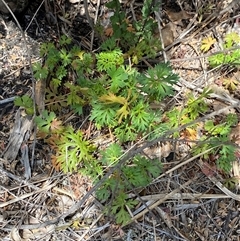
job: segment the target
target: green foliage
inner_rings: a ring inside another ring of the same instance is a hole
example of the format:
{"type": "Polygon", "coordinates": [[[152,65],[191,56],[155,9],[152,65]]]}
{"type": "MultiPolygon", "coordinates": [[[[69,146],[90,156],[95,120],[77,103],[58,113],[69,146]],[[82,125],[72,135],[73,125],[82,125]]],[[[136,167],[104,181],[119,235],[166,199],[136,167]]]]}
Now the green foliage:
{"type": "Polygon", "coordinates": [[[215,136],[218,135],[224,136],[225,135],[229,134],[229,133],[231,129],[231,125],[230,127],[228,123],[223,123],[215,125],[216,124],[212,121],[214,120],[210,120],[206,121],[204,126],[205,130],[215,136]]]}
{"type": "Polygon", "coordinates": [[[39,63],[35,63],[35,65],[33,67],[33,71],[35,72],[34,77],[39,80],[42,79],[46,79],[48,75],[49,72],[47,67],[45,65],[44,67],[39,63]]]}
{"type": "MultiPolygon", "coordinates": [[[[236,148],[229,144],[230,140],[229,136],[230,134],[231,128],[237,124],[238,120],[237,116],[234,114],[230,114],[221,120],[221,123],[217,122],[213,120],[207,120],[201,130],[202,135],[200,140],[199,140],[201,144],[196,145],[192,148],[192,152],[195,156],[205,151],[214,147],[212,151],[204,155],[204,158],[207,159],[212,153],[215,156],[220,156],[216,162],[217,167],[227,173],[231,170],[232,163],[236,158],[235,154],[236,148]]],[[[184,124],[187,124],[193,121],[202,116],[210,110],[205,100],[212,91],[208,89],[204,89],[203,93],[201,93],[198,97],[194,97],[193,93],[190,93],[187,98],[186,106],[181,109],[177,107],[166,113],[168,120],[169,125],[176,128],[184,124]]],[[[187,128],[192,128],[192,130],[197,130],[197,123],[187,128]]],[[[177,132],[173,135],[176,137],[180,137],[180,133],[177,132]]]]}
{"type": "Polygon", "coordinates": [[[132,45],[136,42],[135,41],[134,39],[135,35],[132,31],[128,31],[128,27],[129,27],[125,12],[121,9],[120,2],[117,0],[113,0],[105,5],[107,6],[107,7],[114,10],[116,14],[115,14],[110,18],[112,27],[113,29],[113,35],[112,37],[116,40],[120,40],[121,44],[120,42],[121,46],[127,45],[126,46],[132,45]]]}
{"type": "MultiPolygon", "coordinates": [[[[131,208],[139,202],[127,198],[126,193],[133,188],[143,187],[147,186],[152,179],[160,175],[162,170],[162,166],[159,160],[150,160],[137,154],[133,159],[128,161],[121,169],[121,175],[117,170],[104,184],[96,193],[98,198],[101,200],[108,200],[110,196],[113,192],[116,197],[113,201],[110,206],[106,211],[110,209],[110,213],[116,216],[116,221],[122,223],[126,223],[130,220],[130,216],[125,207],[131,208]]],[[[116,144],[113,144],[105,151],[103,157],[99,160],[105,163],[107,162],[108,166],[112,164],[113,166],[116,164],[117,156],[121,155],[122,152],[120,146],[116,144]],[[110,152],[112,152],[114,157],[111,157],[110,152]]]]}
{"type": "Polygon", "coordinates": [[[32,98],[27,95],[24,95],[20,97],[16,97],[14,101],[15,106],[20,106],[25,108],[26,114],[31,115],[35,114],[34,113],[34,109],[33,102],[32,98]]]}
{"type": "Polygon", "coordinates": [[[92,55],[88,53],[84,53],[84,52],[77,48],[75,50],[73,47],[73,53],[76,58],[72,61],[72,65],[73,69],[77,72],[78,75],[86,74],[90,74],[92,71],[93,63],[94,61],[92,55]]]}
{"type": "MultiPolygon", "coordinates": [[[[57,44],[49,43],[42,44],[40,54],[44,59],[44,63],[37,63],[33,65],[35,79],[45,79],[49,83],[46,90],[46,109],[35,119],[40,135],[52,148],[52,163],[55,168],[70,173],[77,171],[92,178],[95,183],[102,179],[105,173],[114,168],[118,167],[96,192],[97,197],[103,202],[111,201],[107,211],[116,217],[117,223],[127,223],[130,217],[126,207],[131,208],[138,203],[128,198],[126,193],[135,188],[145,187],[162,172],[162,167],[160,161],[147,159],[141,155],[137,155],[126,161],[123,166],[119,166],[119,161],[124,154],[124,148],[130,141],[134,143],[142,137],[148,135],[151,140],[171,129],[195,120],[210,110],[205,100],[211,92],[206,88],[201,95],[195,96],[191,93],[187,96],[185,106],[168,110],[164,115],[158,110],[153,110],[150,104],[160,102],[174,94],[173,85],[177,83],[179,77],[173,73],[170,63],[160,63],[151,68],[146,69],[144,73],[139,71],[135,66],[143,57],[154,57],[160,48],[160,42],[153,35],[156,23],[151,16],[154,10],[154,6],[150,0],[145,1],[142,10],[142,20],[131,23],[127,20],[125,11],[122,10],[119,1],[113,0],[106,5],[114,10],[115,14],[110,18],[114,34],[102,44],[98,53],[87,53],[78,46],[71,45],[71,40],[63,35],[57,44]],[[66,126],[60,120],[61,116],[72,110],[75,116],[82,115],[86,108],[88,112],[88,121],[92,121],[98,130],[110,133],[116,143],[101,147],[96,147],[94,139],[87,138],[83,131],[74,129],[71,125],[66,126]]],[[[221,123],[217,123],[213,120],[205,121],[202,140],[209,140],[208,144],[199,145],[194,148],[194,153],[199,153],[212,146],[216,147],[215,154],[220,156],[217,162],[218,167],[225,171],[229,171],[234,155],[234,148],[226,142],[231,126],[238,121],[236,116],[230,115],[221,123]]],[[[14,104],[25,107],[30,114],[33,103],[30,97],[23,96],[16,99],[14,104]]],[[[228,37],[226,41],[226,49],[234,46],[236,41],[228,37]]],[[[180,132],[173,135],[179,136],[180,132]]],[[[196,128],[195,124],[190,128],[196,128]]]]}
{"type": "Polygon", "coordinates": [[[212,67],[216,67],[221,65],[228,64],[235,66],[238,66],[240,63],[240,50],[239,48],[235,48],[240,44],[240,36],[236,32],[227,33],[224,39],[223,50],[228,51],[226,52],[213,55],[208,58],[210,66],[212,67]]]}
{"type": "Polygon", "coordinates": [[[189,120],[185,119],[186,120],[182,123],[187,123],[190,121],[188,120],[192,121],[194,120],[201,115],[207,112],[209,108],[205,101],[205,99],[213,92],[209,89],[204,89],[203,93],[201,93],[196,99],[191,92],[190,95],[189,93],[187,104],[187,109],[186,107],[184,113],[189,119],[189,120]]]}
{"type": "Polygon", "coordinates": [[[236,153],[237,148],[229,142],[229,136],[231,129],[232,126],[236,124],[237,115],[229,114],[223,122],[223,123],[216,124],[214,125],[213,121],[209,121],[205,123],[205,128],[211,135],[211,139],[213,139],[215,143],[211,146],[219,146],[217,151],[218,151],[219,158],[218,158],[216,163],[219,169],[223,170],[224,172],[229,173],[232,167],[232,162],[237,159],[236,158],[235,151],[236,153]]]}
{"type": "Polygon", "coordinates": [[[103,151],[101,151],[102,157],[101,156],[101,161],[103,165],[108,167],[112,166],[116,164],[120,156],[122,155],[123,151],[119,144],[115,143],[112,143],[107,149],[103,151]]]}
{"type": "Polygon", "coordinates": [[[235,32],[230,32],[232,33],[228,33],[225,37],[225,42],[224,47],[227,49],[232,47],[235,46],[240,43],[240,38],[239,34],[235,32]]]}
{"type": "Polygon", "coordinates": [[[237,115],[232,113],[231,113],[226,116],[226,120],[225,120],[228,125],[236,126],[239,120],[238,119],[237,115]]]}
{"type": "Polygon", "coordinates": [[[130,113],[130,119],[132,122],[132,127],[139,133],[144,132],[149,129],[149,126],[153,124],[154,120],[154,116],[155,117],[152,111],[147,111],[151,108],[147,105],[149,104],[144,103],[143,100],[142,100],[133,107],[130,113]]]}
{"type": "Polygon", "coordinates": [[[141,80],[140,82],[142,86],[141,89],[144,92],[148,94],[148,96],[149,100],[153,100],[160,101],[166,97],[167,96],[169,96],[173,94],[173,90],[172,86],[178,81],[178,76],[172,72],[172,70],[169,64],[165,63],[160,63],[153,68],[148,70],[145,75],[141,75],[141,80]]]}
{"type": "MultiPolygon", "coordinates": [[[[196,98],[192,92],[187,95],[187,98],[186,105],[181,109],[178,107],[173,108],[173,109],[166,113],[167,117],[169,121],[169,125],[174,128],[178,128],[177,127],[195,120],[199,117],[206,113],[209,109],[209,108],[205,101],[211,92],[212,91],[208,89],[204,89],[202,93],[198,96],[196,98]]],[[[177,137],[179,136],[179,133],[175,133],[174,136],[177,137]]]]}
{"type": "MultiPolygon", "coordinates": [[[[113,0],[106,4],[107,7],[114,10],[115,14],[110,18],[113,31],[113,34],[110,41],[106,43],[111,47],[108,48],[112,49],[116,46],[116,42],[119,47],[120,47],[126,52],[126,56],[131,57],[133,63],[136,64],[145,56],[152,58],[155,57],[156,53],[161,49],[161,44],[159,39],[154,37],[154,32],[157,27],[157,23],[153,19],[151,16],[158,6],[153,6],[153,1],[149,0],[144,1],[142,12],[142,19],[131,23],[128,21],[125,10],[122,10],[120,4],[118,0],[113,0]]],[[[103,47],[106,48],[105,42],[103,47]]]]}
{"type": "Polygon", "coordinates": [[[116,222],[119,223],[125,224],[130,220],[130,216],[126,209],[126,206],[130,209],[134,207],[138,203],[136,200],[128,199],[126,193],[122,192],[119,192],[115,200],[113,202],[111,206],[111,214],[115,216],[116,216],[116,222]]]}
{"type": "Polygon", "coordinates": [[[45,133],[49,133],[51,130],[51,125],[54,120],[56,117],[55,113],[53,112],[48,113],[47,109],[42,112],[42,116],[37,116],[35,117],[35,121],[40,131],[44,132],[45,133]]]}
{"type": "Polygon", "coordinates": [[[223,171],[229,173],[232,167],[232,163],[236,158],[236,152],[237,148],[234,145],[230,144],[230,139],[229,137],[232,126],[236,125],[237,120],[237,116],[234,114],[228,114],[225,119],[222,120],[222,123],[215,123],[212,119],[205,122],[203,131],[205,134],[201,139],[203,142],[203,144],[198,145],[193,148],[193,153],[198,154],[210,148],[214,147],[214,149],[206,155],[205,154],[204,158],[208,158],[210,154],[214,154],[214,156],[218,156],[216,163],[217,167],[223,171]]]}
{"type": "Polygon", "coordinates": [[[222,170],[227,173],[229,173],[231,170],[232,166],[232,162],[236,160],[236,156],[235,153],[237,149],[235,146],[231,145],[223,144],[225,145],[222,145],[219,151],[219,155],[220,155],[219,159],[217,160],[217,164],[218,168],[222,170]]]}
{"type": "Polygon", "coordinates": [[[122,142],[135,140],[137,135],[146,133],[157,127],[156,118],[156,110],[154,113],[148,105],[153,101],[160,101],[166,97],[173,94],[173,90],[172,85],[177,82],[178,78],[177,75],[173,74],[169,64],[162,63],[153,68],[148,70],[145,74],[141,74],[136,71],[136,69],[120,66],[119,68],[113,67],[106,72],[108,87],[105,91],[98,99],[94,99],[92,103],[92,109],[90,119],[95,122],[98,129],[105,128],[111,128],[114,135],[122,142]]]}
{"type": "Polygon", "coordinates": [[[77,170],[81,170],[85,174],[91,176],[95,178],[99,173],[97,162],[93,156],[93,152],[96,150],[95,146],[90,143],[90,141],[85,140],[83,134],[80,130],[76,131],[71,127],[67,126],[61,134],[56,141],[56,144],[58,148],[57,156],[56,154],[57,161],[60,165],[62,170],[65,172],[72,172],[77,170]]]}
{"type": "MultiPolygon", "coordinates": [[[[147,19],[147,13],[145,13],[147,30],[136,25],[137,31],[129,31],[129,24],[125,19],[125,13],[120,11],[112,20],[112,24],[117,30],[112,37],[102,44],[100,52],[95,54],[87,53],[76,46],[69,47],[71,40],[63,36],[60,40],[58,45],[47,43],[42,45],[40,51],[44,60],[43,64],[38,63],[33,66],[35,78],[51,80],[46,90],[46,109],[41,116],[37,116],[35,120],[39,130],[44,139],[53,149],[52,163],[55,168],[67,172],[78,171],[93,178],[96,183],[110,168],[115,167],[124,151],[121,144],[130,141],[136,141],[139,136],[144,135],[159,127],[161,113],[153,112],[149,105],[154,101],[160,101],[174,93],[172,86],[178,81],[178,77],[173,73],[169,64],[161,63],[141,74],[131,63],[126,64],[125,58],[130,56],[137,56],[136,64],[144,55],[151,56],[156,55],[155,41],[152,37],[152,20],[147,19]],[[64,126],[55,113],[60,113],[64,109],[69,108],[79,115],[82,114],[85,106],[89,106],[91,110],[89,118],[99,130],[103,129],[110,130],[112,134],[119,142],[111,145],[104,150],[98,150],[91,140],[85,139],[82,131],[76,131],[70,126],[64,126]],[[69,79],[70,71],[75,71],[76,80],[69,79]],[[118,40],[117,38],[123,36],[123,42],[118,40]],[[137,51],[133,50],[133,45],[137,45],[137,51]],[[122,27],[116,27],[120,22],[122,27]],[[127,44],[123,48],[123,43],[127,44]]],[[[137,155],[119,170],[108,179],[97,192],[99,199],[103,201],[114,195],[110,209],[110,213],[115,215],[117,222],[125,223],[130,218],[126,208],[126,204],[130,209],[137,201],[128,200],[125,192],[137,187],[144,187],[161,172],[161,166],[158,160],[149,160],[137,155]]]]}
{"type": "Polygon", "coordinates": [[[100,71],[105,71],[110,70],[115,68],[115,69],[119,66],[123,64],[124,60],[123,55],[120,49],[114,49],[114,50],[106,52],[102,52],[96,55],[97,61],[97,70],[100,71]]]}
{"type": "Polygon", "coordinates": [[[239,181],[238,178],[233,177],[225,179],[223,185],[229,189],[232,190],[234,190],[236,186],[237,186],[239,181]]]}

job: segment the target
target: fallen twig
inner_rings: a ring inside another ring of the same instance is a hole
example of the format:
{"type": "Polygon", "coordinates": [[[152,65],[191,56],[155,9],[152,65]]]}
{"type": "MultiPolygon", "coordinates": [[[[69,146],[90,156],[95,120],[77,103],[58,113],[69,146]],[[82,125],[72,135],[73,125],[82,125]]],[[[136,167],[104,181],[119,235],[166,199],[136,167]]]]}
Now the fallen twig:
{"type": "Polygon", "coordinates": [[[0,100],[0,107],[4,106],[5,105],[14,101],[16,97],[11,97],[6,99],[0,100]]]}

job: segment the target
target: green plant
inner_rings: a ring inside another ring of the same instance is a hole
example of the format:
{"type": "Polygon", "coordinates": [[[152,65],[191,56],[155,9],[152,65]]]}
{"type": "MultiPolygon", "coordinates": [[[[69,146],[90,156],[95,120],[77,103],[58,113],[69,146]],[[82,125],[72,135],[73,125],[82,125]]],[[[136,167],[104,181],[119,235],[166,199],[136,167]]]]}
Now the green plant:
{"type": "Polygon", "coordinates": [[[237,121],[237,116],[234,114],[228,114],[222,121],[222,123],[216,123],[212,120],[206,121],[204,125],[204,134],[201,138],[202,144],[196,145],[193,149],[193,154],[198,154],[210,148],[214,147],[214,149],[203,157],[206,159],[212,154],[216,159],[216,164],[219,169],[227,173],[231,170],[232,166],[232,162],[236,160],[236,152],[237,148],[231,144],[229,136],[232,126],[236,125],[237,121]]]}
{"type": "Polygon", "coordinates": [[[130,23],[128,19],[125,11],[121,9],[120,1],[116,0],[112,0],[112,1],[106,4],[107,7],[114,10],[115,14],[111,18],[111,25],[113,32],[111,39],[112,42],[111,45],[112,48],[117,46],[121,47],[124,52],[126,57],[131,57],[133,63],[136,64],[141,60],[143,56],[150,57],[150,58],[155,57],[156,53],[161,49],[161,43],[159,39],[154,37],[154,32],[157,27],[157,23],[153,19],[151,16],[153,12],[157,9],[157,5],[154,6],[154,2],[151,0],[145,0],[142,9],[142,19],[130,23]]]}
{"type": "Polygon", "coordinates": [[[116,66],[106,72],[108,73],[107,80],[108,86],[109,86],[101,96],[96,99],[94,97],[92,104],[92,110],[90,120],[94,121],[99,129],[109,127],[112,129],[113,134],[115,134],[121,142],[131,141],[135,140],[137,136],[151,131],[159,125],[160,117],[156,112],[153,112],[149,106],[152,101],[160,101],[166,97],[173,94],[172,86],[178,79],[177,75],[173,74],[169,65],[162,63],[149,70],[143,74],[137,72],[137,70],[130,67],[116,66]]]}
{"type": "MultiPolygon", "coordinates": [[[[134,188],[144,187],[160,174],[162,170],[161,162],[157,160],[151,160],[139,154],[127,160],[123,165],[119,166],[119,161],[124,154],[124,146],[137,141],[149,134],[149,139],[153,139],[171,129],[190,122],[203,115],[210,109],[204,100],[210,95],[210,90],[206,89],[196,98],[191,92],[186,99],[186,104],[182,109],[174,108],[167,111],[164,116],[160,110],[153,110],[150,104],[162,102],[165,98],[174,95],[173,85],[177,83],[179,77],[174,74],[169,63],[160,63],[151,68],[141,71],[134,66],[145,56],[153,57],[159,48],[159,41],[153,38],[155,22],[150,16],[153,10],[151,1],[144,1],[142,12],[143,20],[131,24],[133,28],[129,28],[130,24],[126,19],[126,14],[121,9],[118,1],[114,0],[107,5],[115,10],[115,14],[111,19],[113,31],[113,35],[102,44],[98,53],[87,53],[78,46],[71,45],[71,40],[65,36],[61,37],[57,45],[46,43],[41,46],[40,52],[45,61],[41,64],[36,62],[33,67],[35,79],[45,80],[47,84],[45,104],[47,109],[34,119],[39,131],[38,135],[43,138],[46,143],[52,147],[52,164],[56,169],[71,173],[77,171],[89,176],[97,184],[108,170],[113,170],[112,174],[96,192],[97,197],[103,202],[111,204],[106,211],[115,216],[118,223],[127,223],[130,217],[127,211],[127,207],[132,208],[138,202],[128,198],[127,193],[134,188]],[[87,138],[83,130],[75,130],[73,126],[63,124],[61,115],[71,111],[77,116],[87,112],[87,120],[92,121],[96,128],[110,134],[116,142],[107,146],[97,146],[93,135],[87,138]],[[132,61],[127,61],[130,57],[132,61]]],[[[220,155],[219,168],[229,170],[230,162],[225,160],[233,158],[233,149],[226,143],[219,144],[220,140],[225,142],[231,126],[236,120],[233,115],[225,119],[227,124],[221,124],[209,121],[205,123],[203,140],[212,141],[206,145],[197,145],[194,152],[200,152],[213,143],[216,148],[216,155],[220,155]]],[[[16,101],[17,105],[29,108],[33,105],[29,98],[23,97],[16,101]]],[[[189,126],[188,130],[196,131],[197,124],[189,126]]],[[[179,133],[174,133],[174,136],[179,136],[179,133]]]]}
{"type": "MultiPolygon", "coordinates": [[[[115,167],[124,151],[121,145],[127,142],[136,140],[140,137],[154,130],[161,129],[161,113],[152,110],[149,105],[153,102],[159,102],[174,93],[172,86],[178,81],[178,76],[173,73],[169,64],[161,63],[143,73],[139,72],[131,63],[125,63],[126,56],[121,44],[118,45],[116,39],[111,38],[102,44],[100,53],[90,54],[75,46],[69,47],[70,40],[62,36],[57,47],[51,43],[41,45],[40,52],[45,61],[42,65],[34,64],[34,77],[44,79],[49,82],[46,92],[46,109],[41,116],[37,116],[35,120],[39,130],[39,135],[53,148],[52,163],[55,168],[67,172],[78,171],[91,177],[96,183],[110,169],[115,167]],[[110,130],[112,135],[119,141],[101,150],[94,145],[94,140],[84,138],[82,130],[74,131],[73,126],[65,126],[60,120],[60,113],[65,109],[71,108],[78,115],[82,114],[85,106],[90,107],[90,114],[89,118],[99,130],[110,130]],[[73,80],[68,73],[75,71],[77,78],[73,80]]],[[[130,160],[109,178],[96,193],[101,201],[111,198],[110,213],[115,215],[118,223],[127,222],[130,217],[125,206],[131,207],[137,202],[127,198],[125,193],[133,188],[146,186],[149,182],[161,172],[161,165],[158,160],[149,160],[139,155],[130,160]]],[[[148,52],[143,48],[145,39],[142,37],[141,57],[148,52]]],[[[149,52],[154,50],[148,46],[149,52]]]]}
{"type": "Polygon", "coordinates": [[[126,209],[127,206],[130,209],[137,205],[138,202],[135,200],[129,199],[124,191],[120,191],[122,192],[117,193],[115,200],[112,202],[111,207],[111,214],[115,216],[116,218],[117,223],[125,224],[130,220],[130,216],[126,209]]]}
{"type": "Polygon", "coordinates": [[[56,120],[56,116],[54,112],[47,113],[49,112],[46,110],[45,109],[42,113],[42,116],[37,116],[35,117],[35,121],[40,131],[44,132],[45,133],[49,133],[53,130],[52,125],[53,121],[56,120]]]}
{"type": "MultiPolygon", "coordinates": [[[[196,155],[214,147],[212,151],[208,153],[203,156],[206,160],[211,154],[218,158],[216,162],[217,167],[227,173],[231,170],[232,163],[236,158],[235,151],[236,153],[236,148],[230,144],[230,132],[233,126],[237,125],[238,119],[235,114],[230,114],[221,120],[221,124],[213,120],[207,120],[201,128],[201,132],[202,134],[198,144],[192,147],[192,154],[196,155]]],[[[205,89],[198,97],[194,97],[192,92],[187,97],[186,106],[180,110],[178,107],[172,109],[166,114],[169,121],[169,125],[175,128],[184,124],[187,124],[193,121],[202,116],[209,111],[209,108],[205,101],[206,99],[212,91],[209,89],[205,89]]],[[[199,123],[189,126],[186,130],[188,134],[186,138],[196,140],[196,131],[198,128],[199,123]]],[[[178,133],[174,133],[174,137],[179,137],[182,133],[176,132],[178,133]]]]}
{"type": "Polygon", "coordinates": [[[226,35],[224,39],[224,43],[222,47],[223,47],[224,52],[222,53],[215,54],[211,56],[208,58],[210,66],[212,67],[216,67],[221,65],[228,64],[235,66],[239,65],[240,63],[240,49],[236,47],[240,44],[240,38],[239,34],[235,32],[232,32],[227,34],[226,35]]]}
{"type": "Polygon", "coordinates": [[[19,97],[21,96],[16,97],[14,101],[15,106],[20,106],[25,108],[26,114],[31,115],[35,114],[34,113],[34,109],[33,102],[32,98],[27,95],[22,95],[24,96],[19,97]]]}
{"type": "MultiPolygon", "coordinates": [[[[173,128],[177,128],[181,125],[189,123],[195,120],[199,117],[206,113],[209,109],[208,105],[206,103],[206,98],[213,92],[209,89],[207,88],[203,90],[203,91],[199,96],[195,97],[193,93],[191,92],[187,95],[186,102],[185,106],[181,109],[178,107],[176,107],[166,113],[166,115],[169,121],[169,125],[173,128]]],[[[187,129],[193,128],[191,129],[196,129],[197,123],[195,125],[187,127],[189,128],[187,129]]],[[[180,137],[180,132],[179,134],[178,132],[173,135],[176,137],[180,137]]]]}
{"type": "Polygon", "coordinates": [[[62,131],[58,136],[57,134],[55,144],[58,150],[54,158],[56,158],[56,164],[60,166],[62,170],[66,173],[68,172],[72,173],[72,172],[77,170],[86,175],[95,178],[101,173],[101,168],[98,164],[98,161],[94,158],[93,154],[96,148],[91,142],[85,139],[83,134],[81,130],[76,131],[70,126],[64,128],[64,132],[62,131]]]}
{"type": "MultiPolygon", "coordinates": [[[[129,160],[121,169],[121,173],[117,170],[113,174],[96,193],[98,198],[101,200],[108,200],[112,194],[117,197],[113,199],[110,208],[105,209],[107,213],[109,210],[112,215],[116,216],[117,222],[122,223],[126,223],[130,220],[130,216],[127,211],[126,206],[130,208],[138,203],[136,200],[129,199],[126,193],[134,188],[145,187],[152,179],[158,177],[162,170],[162,166],[158,159],[152,160],[147,159],[139,155],[136,155],[133,159],[129,160]]],[[[122,152],[121,147],[117,144],[113,144],[103,153],[103,157],[99,160],[104,163],[105,163],[109,166],[113,166],[117,164],[117,157],[119,157],[122,152]]]]}

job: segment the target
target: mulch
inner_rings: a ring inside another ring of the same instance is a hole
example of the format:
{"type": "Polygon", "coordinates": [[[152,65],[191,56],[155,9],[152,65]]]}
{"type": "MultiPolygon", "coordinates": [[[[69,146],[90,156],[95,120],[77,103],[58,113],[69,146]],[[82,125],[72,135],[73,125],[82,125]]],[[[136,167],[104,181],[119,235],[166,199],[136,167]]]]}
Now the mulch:
{"type": "MultiPolygon", "coordinates": [[[[22,110],[14,106],[13,101],[16,96],[21,96],[27,93],[31,95],[34,81],[30,64],[41,60],[39,56],[39,47],[42,42],[50,41],[57,42],[62,34],[66,34],[74,39],[75,43],[88,51],[98,49],[99,42],[95,35],[92,41],[92,32],[84,12],[84,4],[80,1],[70,1],[58,0],[54,2],[49,1],[36,12],[42,1],[36,1],[20,16],[19,21],[26,37],[24,41],[22,32],[10,16],[0,16],[0,214],[1,240],[136,240],[153,241],[157,240],[236,241],[240,241],[240,200],[239,185],[231,189],[223,186],[223,180],[231,177],[219,172],[215,180],[212,176],[210,168],[202,163],[200,156],[193,157],[188,154],[192,146],[183,140],[179,142],[168,141],[160,139],[157,144],[147,146],[143,151],[151,158],[161,158],[163,165],[163,174],[142,190],[132,191],[129,195],[141,200],[140,204],[135,210],[131,210],[132,222],[125,226],[119,226],[114,222],[114,218],[104,212],[104,204],[100,203],[94,196],[94,192],[90,191],[93,186],[91,180],[77,173],[65,174],[58,172],[52,167],[50,159],[52,151],[42,139],[35,139],[34,132],[33,120],[25,116],[22,110]],[[30,176],[26,176],[26,167],[23,162],[27,157],[32,164],[30,176]]],[[[187,92],[201,90],[208,85],[213,85],[221,76],[238,76],[240,69],[209,71],[205,60],[200,50],[201,41],[208,33],[215,34],[218,30],[219,38],[233,27],[239,12],[240,8],[237,4],[224,13],[220,18],[216,18],[214,14],[218,6],[227,7],[231,1],[223,0],[219,4],[211,0],[213,8],[209,10],[204,17],[202,25],[191,26],[191,19],[183,19],[180,25],[178,21],[175,37],[166,49],[166,58],[170,61],[175,71],[180,77],[180,84],[176,87],[177,95],[170,101],[171,105],[181,105],[187,92]],[[204,18],[212,20],[205,25],[204,18]],[[213,13],[213,19],[209,18],[213,13]]],[[[240,102],[240,85],[230,96],[230,100],[224,98],[217,92],[210,101],[214,107],[214,101],[222,102],[223,107],[233,105],[240,102]]],[[[98,15],[97,10],[104,10],[104,0],[99,6],[99,1],[89,1],[89,14],[93,19],[98,15]]],[[[182,11],[176,1],[166,1],[165,6],[173,12],[182,11]]],[[[184,10],[191,12],[194,8],[191,1],[185,1],[184,10]]],[[[240,121],[240,113],[239,108],[232,108],[238,116],[240,121]]],[[[162,53],[156,61],[164,61],[162,53]]],[[[135,10],[142,1],[136,1],[135,10]]],[[[239,129],[234,129],[236,136],[240,133],[239,129]]],[[[199,1],[200,6],[204,6],[205,1],[199,1]]],[[[78,117],[75,121],[85,119],[78,117]]]]}

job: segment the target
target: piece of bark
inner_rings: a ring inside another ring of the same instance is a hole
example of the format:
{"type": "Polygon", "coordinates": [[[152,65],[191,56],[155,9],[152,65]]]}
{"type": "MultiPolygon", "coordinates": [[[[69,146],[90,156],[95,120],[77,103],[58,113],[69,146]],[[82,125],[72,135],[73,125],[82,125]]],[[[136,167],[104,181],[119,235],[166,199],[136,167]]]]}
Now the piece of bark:
{"type": "Polygon", "coordinates": [[[38,111],[40,115],[41,115],[45,108],[45,98],[46,84],[46,80],[44,79],[40,79],[42,80],[38,80],[35,85],[35,101],[38,108],[38,111]]]}
{"type": "Polygon", "coordinates": [[[162,42],[163,40],[164,47],[171,45],[173,43],[177,36],[176,27],[176,25],[170,22],[161,29],[162,37],[162,42]]]}
{"type": "Polygon", "coordinates": [[[21,109],[19,109],[16,114],[14,126],[9,138],[9,142],[2,155],[4,159],[9,161],[10,162],[11,162],[16,159],[20,148],[23,142],[24,141],[28,140],[29,137],[33,127],[33,117],[27,116],[28,115],[22,116],[21,115],[21,109]]]}
{"type": "Polygon", "coordinates": [[[14,101],[16,97],[11,97],[6,99],[0,100],[0,107],[1,107],[10,103],[14,102],[14,101]]]}
{"type": "Polygon", "coordinates": [[[182,20],[184,20],[189,19],[193,17],[193,14],[188,14],[186,11],[174,12],[170,10],[165,10],[166,13],[170,21],[174,23],[175,24],[182,26],[183,26],[182,20]]]}

